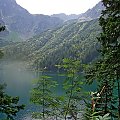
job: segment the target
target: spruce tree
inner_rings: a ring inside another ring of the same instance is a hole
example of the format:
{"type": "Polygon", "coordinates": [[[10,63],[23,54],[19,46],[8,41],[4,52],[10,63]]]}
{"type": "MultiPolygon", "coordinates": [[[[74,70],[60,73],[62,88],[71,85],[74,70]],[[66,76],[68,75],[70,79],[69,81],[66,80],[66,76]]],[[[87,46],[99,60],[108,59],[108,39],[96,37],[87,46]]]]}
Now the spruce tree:
{"type": "Polygon", "coordinates": [[[102,114],[104,114],[108,112],[112,115],[110,116],[115,118],[117,116],[120,120],[120,82],[119,84],[120,76],[120,53],[120,6],[120,0],[102,0],[103,5],[105,6],[105,10],[102,11],[102,14],[99,20],[100,24],[100,25],[102,28],[102,32],[98,40],[101,45],[100,51],[101,59],[96,62],[93,66],[91,70],[89,69],[87,72],[87,79],[91,81],[92,80],[98,79],[99,83],[98,93],[105,85],[105,88],[98,101],[96,106],[96,110],[101,111],[102,111],[102,114]],[[116,97],[116,91],[118,91],[117,98],[116,97]],[[116,113],[116,108],[118,111],[118,113],[116,113]],[[116,103],[118,104],[113,104],[116,103]],[[117,83],[117,87],[116,85],[117,83]]]}
{"type": "Polygon", "coordinates": [[[35,86],[32,90],[31,92],[31,96],[30,101],[35,104],[40,106],[40,111],[36,112],[33,112],[32,116],[34,117],[32,118],[42,119],[40,120],[45,120],[49,118],[57,116],[56,107],[58,104],[56,103],[58,103],[55,96],[54,95],[54,91],[57,84],[56,81],[50,79],[52,78],[50,76],[46,76],[44,72],[43,71],[41,77],[38,73],[39,77],[39,79],[35,80],[34,79],[35,86]]]}
{"type": "MultiPolygon", "coordinates": [[[[100,18],[100,24],[102,28],[103,32],[102,32],[100,37],[98,39],[102,46],[101,47],[101,51],[103,58],[103,62],[105,65],[104,70],[108,72],[107,73],[106,77],[113,79],[114,85],[116,81],[117,82],[118,98],[119,99],[118,104],[118,116],[120,120],[120,82],[119,84],[120,75],[119,71],[120,71],[120,39],[120,1],[118,0],[104,0],[102,1],[106,9],[102,11],[102,16],[100,18]]],[[[111,88],[112,90],[115,88],[111,88]]]]}

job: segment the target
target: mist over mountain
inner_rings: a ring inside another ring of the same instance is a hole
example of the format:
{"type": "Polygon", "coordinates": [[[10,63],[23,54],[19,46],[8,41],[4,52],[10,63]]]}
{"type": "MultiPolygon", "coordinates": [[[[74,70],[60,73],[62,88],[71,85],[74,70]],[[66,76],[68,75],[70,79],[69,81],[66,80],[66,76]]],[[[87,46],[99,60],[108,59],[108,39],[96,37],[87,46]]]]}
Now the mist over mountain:
{"type": "Polygon", "coordinates": [[[101,12],[104,8],[104,5],[103,7],[102,2],[100,2],[97,4],[92,8],[88,10],[84,13],[76,15],[76,14],[67,15],[63,13],[50,15],[53,17],[57,17],[65,21],[73,19],[78,19],[82,21],[87,21],[92,20],[98,18],[99,18],[100,14],[101,16],[101,12]]]}
{"type": "Polygon", "coordinates": [[[58,18],[52,17],[45,15],[34,15],[30,14],[27,10],[23,8],[19,5],[17,4],[15,0],[0,0],[0,16],[1,18],[5,23],[11,34],[12,31],[12,34],[16,34],[16,36],[18,36],[22,39],[26,39],[32,37],[32,36],[40,33],[45,31],[45,30],[53,28],[58,26],[62,24],[63,22],[62,20],[58,18]]]}
{"type": "Polygon", "coordinates": [[[71,20],[74,19],[78,19],[80,15],[73,14],[69,15],[66,15],[65,13],[62,13],[58,14],[54,14],[50,16],[53,17],[57,17],[65,21],[71,20]]]}

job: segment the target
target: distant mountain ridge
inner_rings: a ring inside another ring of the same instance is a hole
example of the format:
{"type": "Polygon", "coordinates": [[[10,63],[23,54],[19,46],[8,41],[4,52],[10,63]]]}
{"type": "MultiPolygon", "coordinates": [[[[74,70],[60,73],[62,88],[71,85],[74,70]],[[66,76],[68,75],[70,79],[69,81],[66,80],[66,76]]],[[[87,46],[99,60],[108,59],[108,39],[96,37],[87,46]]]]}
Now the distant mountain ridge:
{"type": "MultiPolygon", "coordinates": [[[[61,63],[63,58],[78,58],[85,62],[90,62],[96,58],[98,54],[98,51],[96,51],[96,47],[99,47],[96,36],[97,37],[101,31],[97,17],[98,18],[99,17],[101,12],[104,7],[103,7],[101,2],[99,2],[96,6],[84,13],[76,17],[79,17],[76,19],[74,14],[69,16],[69,20],[65,14],[60,14],[61,18],[58,18],[55,14],[54,16],[38,15],[32,15],[26,10],[16,4],[15,0],[11,0],[8,2],[13,1],[13,4],[12,4],[8,6],[12,9],[9,14],[5,14],[4,7],[0,6],[0,10],[2,7],[1,15],[3,19],[7,25],[8,28],[10,33],[12,32],[11,39],[17,39],[18,35],[15,34],[18,34],[27,38],[28,36],[32,38],[22,42],[18,42],[4,47],[5,55],[10,58],[14,59],[25,60],[36,69],[43,68],[45,67],[50,70],[55,68],[54,66],[61,63]],[[13,13],[12,12],[13,8],[15,8],[17,12],[13,13]],[[62,17],[64,17],[64,20],[61,20],[62,17]],[[3,16],[3,12],[5,15],[7,16],[3,16]],[[17,14],[20,12],[22,14],[17,14]],[[75,18],[75,20],[73,19],[71,18],[75,18]]],[[[5,4],[2,5],[6,6],[6,0],[2,0],[5,4]]]]}
{"type": "Polygon", "coordinates": [[[33,36],[41,33],[49,29],[52,29],[57,27],[63,24],[63,21],[66,21],[74,19],[78,19],[81,21],[87,21],[98,18],[99,17],[101,12],[104,7],[103,7],[101,2],[99,2],[96,6],[82,14],[77,15],[73,14],[69,15],[65,15],[64,13],[59,14],[55,14],[51,16],[45,15],[34,15],[30,14],[27,10],[23,8],[19,5],[17,4],[15,0],[0,0],[0,19],[2,19],[5,23],[6,24],[10,34],[10,40],[17,41],[21,40],[22,39],[24,40],[29,38],[33,36]],[[16,36],[12,38],[12,35],[16,36]]]}
{"type": "Polygon", "coordinates": [[[103,7],[102,2],[100,2],[97,4],[92,8],[88,10],[84,13],[76,15],[76,14],[67,15],[63,13],[50,15],[53,17],[57,17],[65,21],[73,19],[78,19],[82,21],[87,21],[95,19],[100,17],[101,13],[101,12],[104,8],[104,5],[103,7]]]}
{"type": "Polygon", "coordinates": [[[42,32],[43,32],[48,29],[51,29],[58,26],[62,24],[64,22],[59,18],[52,17],[45,15],[34,15],[30,14],[27,10],[23,8],[19,5],[17,4],[15,0],[0,0],[0,16],[3,21],[4,21],[7,26],[7,27],[12,34],[14,34],[19,35],[22,39],[26,39],[31,37],[42,32]]]}
{"type": "Polygon", "coordinates": [[[54,14],[50,16],[53,17],[57,17],[65,21],[71,20],[74,19],[78,19],[80,15],[73,14],[67,15],[65,13],[61,13],[59,14],[54,14]]]}
{"type": "Polygon", "coordinates": [[[91,20],[99,18],[103,9],[105,9],[102,3],[103,2],[100,2],[93,7],[93,8],[88,10],[84,13],[79,16],[79,19],[86,21],[87,20],[91,20]]]}
{"type": "Polygon", "coordinates": [[[17,41],[21,40],[22,39],[27,39],[33,36],[41,33],[49,29],[52,29],[57,27],[63,24],[63,20],[64,21],[75,19],[79,19],[81,21],[86,21],[98,18],[99,17],[101,12],[104,7],[103,7],[101,2],[99,2],[96,6],[82,14],[78,15],[73,14],[69,15],[65,15],[64,13],[59,14],[55,14],[51,16],[43,15],[34,15],[30,14],[27,10],[23,8],[19,5],[17,4],[15,0],[1,0],[0,5],[0,19],[2,19],[5,23],[6,24],[10,34],[10,40],[17,41]],[[13,36],[15,37],[12,37],[13,36]],[[20,40],[17,40],[18,39],[20,40]]]}

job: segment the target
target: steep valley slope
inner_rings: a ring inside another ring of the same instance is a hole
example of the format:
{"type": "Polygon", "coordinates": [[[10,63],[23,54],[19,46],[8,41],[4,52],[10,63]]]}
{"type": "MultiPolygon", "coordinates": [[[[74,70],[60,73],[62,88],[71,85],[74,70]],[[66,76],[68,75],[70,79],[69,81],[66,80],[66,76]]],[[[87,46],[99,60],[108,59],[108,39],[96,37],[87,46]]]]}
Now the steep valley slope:
{"type": "Polygon", "coordinates": [[[68,22],[66,23],[62,26],[53,30],[46,30],[48,31],[42,33],[39,35],[33,37],[33,38],[26,40],[28,41],[18,43],[13,45],[7,46],[5,48],[5,52],[6,56],[13,59],[24,60],[28,61],[31,66],[32,64],[33,68],[43,68],[45,67],[49,69],[50,70],[54,69],[56,64],[60,64],[61,63],[63,58],[82,59],[80,60],[85,62],[83,63],[90,62],[95,59],[98,55],[98,53],[96,49],[100,46],[99,45],[97,41],[97,37],[101,31],[101,29],[99,25],[98,19],[97,19],[95,20],[94,20],[86,22],[82,22],[78,20],[73,20],[72,22],[68,22]]]}

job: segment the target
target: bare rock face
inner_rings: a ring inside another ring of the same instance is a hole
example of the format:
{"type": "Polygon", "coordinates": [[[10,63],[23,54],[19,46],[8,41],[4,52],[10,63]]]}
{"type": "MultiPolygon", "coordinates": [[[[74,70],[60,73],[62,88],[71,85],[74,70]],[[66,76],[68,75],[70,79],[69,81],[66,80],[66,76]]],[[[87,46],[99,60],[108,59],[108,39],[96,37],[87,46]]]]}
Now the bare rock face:
{"type": "Polygon", "coordinates": [[[81,21],[87,21],[95,19],[100,17],[101,13],[101,12],[104,8],[104,5],[103,7],[102,2],[100,2],[93,7],[93,8],[88,10],[84,13],[76,15],[76,14],[67,15],[63,13],[57,14],[53,14],[52,17],[57,17],[65,21],[69,20],[78,19],[81,21]]]}
{"type": "Polygon", "coordinates": [[[79,19],[82,20],[83,19],[85,21],[96,19],[100,17],[101,13],[104,8],[104,5],[103,7],[102,2],[100,2],[93,7],[93,8],[88,10],[84,13],[79,16],[79,19]]]}
{"type": "Polygon", "coordinates": [[[43,32],[48,29],[54,28],[62,24],[64,22],[61,19],[44,15],[34,15],[30,14],[27,10],[23,8],[19,5],[17,4],[15,0],[0,0],[0,18],[4,21],[7,26],[8,29],[15,34],[19,35],[20,38],[25,39],[32,37],[33,35],[40,34],[42,32],[43,32]]]}

